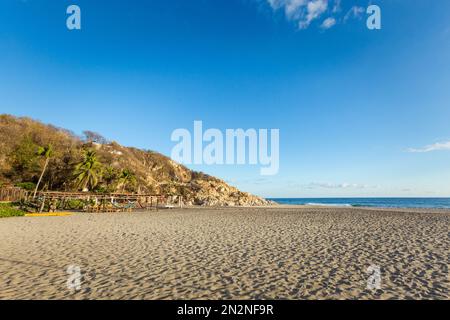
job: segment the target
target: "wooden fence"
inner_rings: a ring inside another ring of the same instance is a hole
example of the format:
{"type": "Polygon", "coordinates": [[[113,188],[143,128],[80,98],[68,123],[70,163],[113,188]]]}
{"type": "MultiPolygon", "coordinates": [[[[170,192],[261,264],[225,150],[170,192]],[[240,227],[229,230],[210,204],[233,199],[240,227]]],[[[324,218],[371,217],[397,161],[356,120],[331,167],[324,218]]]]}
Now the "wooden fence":
{"type": "Polygon", "coordinates": [[[20,188],[14,187],[3,187],[5,188],[0,188],[0,201],[5,202],[10,201],[14,202],[15,201],[19,201],[27,198],[29,193],[25,190],[20,188]]]}
{"type": "Polygon", "coordinates": [[[35,198],[28,196],[28,203],[35,206],[36,211],[42,212],[44,211],[67,210],[80,210],[92,212],[106,212],[129,211],[168,208],[183,207],[183,197],[176,195],[172,196],[168,196],[149,194],[123,194],[119,193],[103,194],[76,192],[38,192],[35,198]]]}
{"type": "Polygon", "coordinates": [[[78,192],[56,192],[52,191],[42,192],[38,192],[34,198],[32,193],[17,187],[5,187],[0,189],[0,201],[22,201],[24,206],[33,211],[41,212],[45,211],[66,210],[81,210],[95,212],[109,212],[122,211],[145,210],[151,209],[183,207],[183,197],[178,195],[132,194],[116,193],[106,194],[102,194],[78,192]]]}

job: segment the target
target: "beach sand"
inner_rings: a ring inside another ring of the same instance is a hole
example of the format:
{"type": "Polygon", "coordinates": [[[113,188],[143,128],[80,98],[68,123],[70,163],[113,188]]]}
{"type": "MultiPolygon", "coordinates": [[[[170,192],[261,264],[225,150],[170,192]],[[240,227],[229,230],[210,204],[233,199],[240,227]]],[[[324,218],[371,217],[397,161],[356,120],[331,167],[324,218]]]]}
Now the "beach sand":
{"type": "Polygon", "coordinates": [[[29,217],[0,219],[0,299],[392,299],[449,299],[450,212],[423,210],[368,210],[361,208],[303,208],[285,206],[269,208],[177,209],[135,213],[79,213],[66,217],[29,217]],[[367,271],[369,266],[380,266],[380,289],[367,289],[367,283],[371,275],[367,271]],[[67,268],[72,265],[80,267],[82,274],[80,291],[73,290],[73,274],[67,274],[67,268]]]}

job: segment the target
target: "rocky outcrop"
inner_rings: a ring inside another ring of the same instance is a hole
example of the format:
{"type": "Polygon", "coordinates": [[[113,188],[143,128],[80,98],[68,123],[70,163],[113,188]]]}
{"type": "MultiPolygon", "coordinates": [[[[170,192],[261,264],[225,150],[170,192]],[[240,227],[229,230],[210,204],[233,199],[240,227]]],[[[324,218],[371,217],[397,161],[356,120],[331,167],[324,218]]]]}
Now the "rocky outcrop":
{"type": "Polygon", "coordinates": [[[237,188],[233,187],[218,179],[211,179],[207,180],[197,180],[194,182],[198,185],[194,188],[195,191],[185,193],[185,201],[187,205],[214,206],[264,206],[273,204],[270,201],[245,192],[239,191],[237,188]]]}

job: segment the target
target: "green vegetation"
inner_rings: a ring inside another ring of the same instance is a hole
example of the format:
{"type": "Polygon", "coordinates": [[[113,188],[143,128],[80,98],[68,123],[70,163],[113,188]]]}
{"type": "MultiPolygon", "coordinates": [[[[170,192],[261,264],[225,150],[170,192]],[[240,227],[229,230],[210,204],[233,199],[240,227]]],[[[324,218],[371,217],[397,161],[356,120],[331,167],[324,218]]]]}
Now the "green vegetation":
{"type": "Polygon", "coordinates": [[[66,204],[66,208],[73,210],[79,210],[83,209],[84,205],[84,201],[76,199],[69,199],[66,204]]]}
{"type": "Polygon", "coordinates": [[[136,182],[136,178],[135,174],[128,169],[124,169],[121,173],[119,179],[120,183],[122,186],[122,191],[124,192],[126,188],[135,184],[136,182]]]}
{"type": "Polygon", "coordinates": [[[25,212],[14,207],[13,204],[9,203],[0,203],[0,218],[9,217],[24,216],[25,214],[25,212]]]}
{"type": "Polygon", "coordinates": [[[84,154],[83,160],[75,166],[74,174],[77,188],[84,191],[93,190],[97,186],[101,173],[102,169],[102,165],[97,159],[95,151],[87,150],[84,154]]]}
{"type": "Polygon", "coordinates": [[[96,192],[102,193],[102,192],[98,190],[104,190],[106,194],[106,192],[114,192],[116,189],[118,181],[119,181],[120,171],[115,168],[111,166],[106,166],[103,170],[102,178],[105,184],[105,186],[101,189],[102,188],[97,188],[96,192]]]}
{"type": "Polygon", "coordinates": [[[32,182],[21,182],[19,183],[18,183],[14,186],[27,190],[27,191],[31,191],[35,190],[36,186],[36,184],[32,182]]]}
{"type": "Polygon", "coordinates": [[[182,166],[174,166],[170,159],[156,152],[124,147],[115,142],[110,142],[99,134],[91,131],[85,131],[83,139],[69,131],[41,123],[28,118],[20,118],[9,115],[0,115],[0,172],[0,180],[8,185],[15,185],[30,191],[52,190],[57,191],[91,191],[101,193],[128,192],[147,192],[160,193],[159,185],[163,182],[172,180],[188,183],[191,179],[191,171],[182,166]]]}
{"type": "Polygon", "coordinates": [[[9,158],[11,162],[11,169],[7,172],[7,176],[13,178],[20,177],[26,181],[32,181],[37,174],[39,169],[39,165],[37,159],[37,153],[38,147],[29,135],[22,137],[9,154],[9,158]]]}

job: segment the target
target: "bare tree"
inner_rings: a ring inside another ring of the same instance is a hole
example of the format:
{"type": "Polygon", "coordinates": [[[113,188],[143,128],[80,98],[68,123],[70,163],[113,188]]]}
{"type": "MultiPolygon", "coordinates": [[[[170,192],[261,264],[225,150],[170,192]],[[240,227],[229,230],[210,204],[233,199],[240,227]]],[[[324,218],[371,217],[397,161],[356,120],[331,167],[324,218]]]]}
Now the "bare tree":
{"type": "Polygon", "coordinates": [[[92,131],[86,130],[87,131],[83,131],[84,139],[87,142],[93,142],[101,144],[106,144],[110,142],[104,137],[100,134],[92,131]]]}

